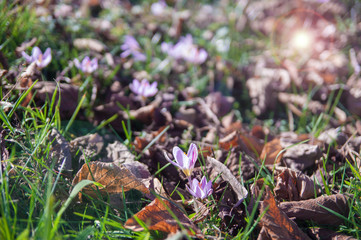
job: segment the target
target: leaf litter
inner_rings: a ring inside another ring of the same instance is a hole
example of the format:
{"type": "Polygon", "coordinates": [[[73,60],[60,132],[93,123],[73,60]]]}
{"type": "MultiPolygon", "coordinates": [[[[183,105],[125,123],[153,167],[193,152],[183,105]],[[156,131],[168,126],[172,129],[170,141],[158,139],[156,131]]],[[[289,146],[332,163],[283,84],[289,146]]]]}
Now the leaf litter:
{"type": "MultiPolygon", "coordinates": [[[[288,15],[294,9],[301,9],[301,1],[261,1],[245,3],[244,16],[237,19],[234,27],[273,36],[272,44],[282,43],[285,37],[282,31],[291,31],[296,20],[312,21],[321,41],[313,47],[314,53],[299,61],[292,56],[287,46],[276,53],[264,50],[241,67],[229,60],[219,60],[219,56],[208,56],[208,65],[216,67],[211,69],[204,63],[197,71],[210,78],[206,94],[191,86],[178,90],[179,75],[186,84],[195,85],[187,74],[190,70],[183,60],[173,59],[165,77],[140,70],[136,59],[123,59],[108,44],[118,37],[115,28],[124,29],[125,22],[141,19],[142,28],[133,30],[139,36],[150,30],[179,39],[183,34],[184,29],[193,23],[206,27],[213,22],[227,23],[227,16],[212,14],[200,21],[195,19],[189,11],[176,11],[173,18],[164,17],[172,10],[168,8],[163,18],[170,23],[165,29],[153,19],[147,24],[147,16],[142,16],[143,10],[126,1],[117,7],[126,9],[125,19],[115,21],[93,18],[90,26],[101,38],[76,37],[69,45],[80,51],[87,51],[94,57],[108,56],[99,66],[103,75],[94,73],[92,87],[78,81],[84,76],[66,72],[52,74],[53,78],[67,83],[48,81],[33,64],[16,69],[8,68],[1,72],[1,87],[6,82],[4,102],[16,88],[23,92],[35,83],[30,93],[23,100],[20,106],[39,108],[54,98],[62,120],[70,120],[77,108],[81,95],[87,91],[88,110],[82,109],[76,119],[98,126],[115,116],[109,124],[112,130],[127,140],[122,142],[114,135],[84,134],[78,137],[66,135],[70,143],[54,127],[49,136],[52,146],[48,156],[56,171],[73,171],[72,186],[86,179],[102,184],[86,186],[79,195],[79,200],[84,201],[116,195],[116,207],[126,191],[138,190],[144,198],[141,209],[124,222],[124,227],[136,231],[150,230],[173,234],[185,229],[188,234],[201,238],[208,238],[214,232],[198,227],[206,225],[214,211],[220,222],[219,231],[228,236],[235,236],[246,227],[252,207],[256,207],[256,216],[260,218],[254,229],[253,239],[274,239],[349,238],[338,231],[337,226],[348,224],[353,195],[335,185],[334,180],[351,182],[340,175],[341,169],[348,176],[355,172],[346,167],[350,162],[360,168],[360,123],[354,120],[361,116],[359,76],[360,51],[349,33],[339,32],[332,23],[336,14],[347,14],[347,6],[337,1],[321,4],[311,0],[311,6],[324,17],[318,18],[313,14],[307,20],[303,11],[288,15]],[[191,176],[187,176],[164,158],[164,151],[169,157],[173,146],[187,146],[194,142],[199,150],[198,159],[191,176]],[[167,88],[162,88],[152,100],[143,100],[128,90],[131,79],[144,77],[168,81],[167,88]],[[203,173],[212,180],[212,192],[206,201],[197,201],[187,190],[187,177],[196,177],[203,173]],[[234,108],[237,103],[248,107],[254,113],[252,122],[243,119],[245,111],[234,108]],[[319,116],[312,125],[300,130],[294,127],[313,116],[319,116]],[[284,119],[289,123],[289,132],[279,130],[284,119]],[[271,112],[275,113],[272,125],[264,122],[271,112]],[[353,45],[348,55],[342,50],[347,44],[353,45]],[[238,91],[247,92],[247,101],[242,100],[238,91]],[[119,65],[121,70],[107,69],[119,65]],[[107,77],[111,78],[111,83],[104,83],[107,77]],[[348,57],[351,61],[351,72],[348,63],[348,57]],[[284,21],[277,21],[280,15],[284,21]]],[[[108,9],[111,1],[86,3],[84,0],[79,9],[68,5],[52,3],[54,8],[45,9],[39,5],[37,14],[45,14],[55,8],[53,16],[58,25],[66,24],[63,20],[78,15],[87,16],[98,8],[108,9]]],[[[8,164],[11,138],[3,129],[0,136],[1,171],[15,167],[8,164]]],[[[16,48],[17,55],[35,45],[38,39],[34,37],[16,48]]],[[[247,38],[248,44],[262,48],[263,43],[247,38]]],[[[19,130],[20,117],[15,115],[12,123],[19,130]]],[[[8,115],[11,108],[2,106],[2,111],[8,115]]],[[[208,11],[205,5],[197,19],[208,11]]]]}

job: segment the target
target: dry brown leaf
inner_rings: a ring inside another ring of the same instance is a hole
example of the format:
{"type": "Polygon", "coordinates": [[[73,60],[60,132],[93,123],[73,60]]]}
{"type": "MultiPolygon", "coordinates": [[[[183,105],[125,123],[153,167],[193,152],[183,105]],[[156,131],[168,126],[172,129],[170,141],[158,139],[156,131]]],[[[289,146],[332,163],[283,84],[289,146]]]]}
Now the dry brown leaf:
{"type": "Polygon", "coordinates": [[[265,132],[262,126],[258,125],[254,125],[256,126],[253,126],[251,131],[251,135],[261,140],[265,140],[267,134],[265,132]]]}
{"type": "Polygon", "coordinates": [[[261,203],[261,207],[260,212],[267,211],[263,217],[260,222],[263,227],[269,236],[273,239],[282,239],[286,240],[293,239],[298,239],[303,240],[310,239],[305,233],[300,230],[296,223],[289,219],[289,218],[276,204],[276,202],[268,186],[266,186],[266,195],[265,200],[261,203]]]}
{"type": "Polygon", "coordinates": [[[237,146],[238,146],[238,136],[237,131],[233,131],[233,132],[229,134],[223,138],[219,140],[219,143],[220,147],[224,149],[224,150],[228,150],[237,146]]]}
{"type": "Polygon", "coordinates": [[[241,133],[239,137],[251,152],[256,152],[258,156],[261,154],[263,149],[264,145],[259,139],[246,133],[241,133]]]}
{"type": "Polygon", "coordinates": [[[255,153],[259,155],[261,154],[263,147],[263,143],[257,138],[246,133],[240,133],[237,131],[233,131],[233,132],[229,134],[225,137],[223,138],[219,141],[220,147],[226,150],[233,148],[238,146],[248,154],[255,153]]]}
{"type": "Polygon", "coordinates": [[[136,136],[134,142],[132,144],[135,148],[136,151],[141,152],[149,143],[149,141],[144,137],[140,137],[136,136]]]}
{"type": "MultiPolygon", "coordinates": [[[[149,123],[151,122],[153,118],[153,114],[155,109],[155,105],[151,104],[150,104],[135,110],[130,110],[129,113],[130,116],[144,123],[149,123]]],[[[128,117],[128,115],[127,114],[123,112],[123,116],[126,120],[128,117]]]]}
{"type": "MultiPolygon", "coordinates": [[[[149,194],[150,192],[148,188],[136,177],[131,173],[128,169],[121,165],[119,166],[113,163],[107,163],[95,161],[83,165],[73,180],[72,185],[74,186],[79,182],[86,179],[90,180],[95,181],[103,185],[103,188],[99,188],[99,192],[103,194],[109,193],[110,194],[117,194],[128,191],[132,189],[135,189],[145,194],[149,194]]],[[[83,189],[83,192],[93,197],[97,196],[93,186],[88,186],[83,189]]]]}
{"type": "Polygon", "coordinates": [[[38,106],[42,106],[48,99],[52,99],[54,93],[56,88],[58,88],[57,95],[55,98],[55,106],[57,103],[59,98],[58,95],[60,92],[61,96],[60,109],[60,113],[62,118],[70,118],[73,114],[77,106],[78,102],[79,88],[73,85],[53,82],[46,81],[42,81],[36,83],[33,89],[37,91],[37,93],[35,96],[35,100],[38,106]]]}
{"type": "Polygon", "coordinates": [[[211,110],[217,117],[221,117],[229,113],[232,108],[233,102],[234,102],[234,98],[233,97],[229,97],[223,96],[221,92],[211,92],[205,99],[206,103],[211,110]]]}
{"type": "MultiPolygon", "coordinates": [[[[221,123],[225,126],[225,130],[224,128],[223,132],[228,135],[229,134],[235,131],[235,130],[237,131],[241,131],[242,129],[242,125],[241,121],[237,120],[237,121],[229,123],[221,123]]],[[[224,117],[222,120],[223,121],[224,117]]]]}
{"type": "Polygon", "coordinates": [[[283,149],[279,138],[276,138],[268,142],[264,145],[264,147],[260,156],[261,161],[265,161],[265,164],[269,164],[272,165],[276,163],[279,163],[283,155],[283,152],[281,152],[283,149]],[[276,159],[277,156],[277,161],[276,159]]]}
{"type": "MultiPolygon", "coordinates": [[[[200,235],[200,230],[189,219],[182,211],[180,207],[169,201],[164,199],[161,200],[157,198],[137,213],[135,215],[138,219],[142,221],[147,225],[149,230],[155,230],[167,233],[175,233],[182,229],[181,228],[176,221],[169,212],[169,210],[172,211],[184,228],[186,228],[189,234],[195,234],[200,235]]],[[[132,217],[126,221],[124,227],[131,230],[136,231],[140,231],[144,230],[142,226],[140,226],[136,220],[132,217]]]]}
{"type": "Polygon", "coordinates": [[[324,224],[337,226],[344,223],[344,221],[324,208],[325,207],[334,211],[347,218],[349,209],[346,196],[341,194],[336,194],[334,195],[326,196],[322,196],[315,199],[306,200],[302,201],[286,202],[282,202],[279,207],[290,217],[294,217],[300,220],[310,220],[318,224],[324,224]]]}
{"type": "Polygon", "coordinates": [[[54,168],[60,172],[64,170],[69,172],[72,171],[72,158],[70,148],[70,144],[66,140],[58,131],[55,127],[54,129],[52,129],[49,135],[49,139],[52,144],[51,143],[51,148],[49,152],[48,164],[49,166],[53,164],[55,161],[55,165],[54,168]]]}
{"type": "Polygon", "coordinates": [[[313,166],[314,166],[316,161],[322,156],[322,152],[319,146],[304,143],[302,144],[298,144],[295,146],[290,147],[286,149],[283,155],[283,161],[287,167],[288,167],[294,170],[304,171],[304,170],[313,166]]]}
{"type": "MultiPolygon", "coordinates": [[[[297,201],[312,198],[315,194],[315,184],[313,180],[309,177],[303,173],[294,171],[287,168],[285,168],[280,171],[275,178],[276,184],[274,190],[275,196],[278,200],[297,201]]],[[[316,192],[318,192],[318,189],[316,189],[316,192]]]]}

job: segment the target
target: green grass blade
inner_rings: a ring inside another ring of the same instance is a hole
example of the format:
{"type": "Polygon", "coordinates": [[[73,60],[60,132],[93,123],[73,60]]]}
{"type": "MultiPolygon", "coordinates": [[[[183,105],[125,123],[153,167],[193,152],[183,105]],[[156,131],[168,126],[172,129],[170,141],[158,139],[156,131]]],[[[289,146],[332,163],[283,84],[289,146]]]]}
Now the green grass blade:
{"type": "Polygon", "coordinates": [[[97,184],[96,182],[89,180],[82,180],[82,181],[75,185],[75,186],[70,195],[64,204],[59,211],[54,221],[50,236],[53,238],[59,226],[60,220],[62,215],[72,201],[82,189],[88,185],[93,184],[97,184]]]}
{"type": "Polygon", "coordinates": [[[84,94],[81,99],[77,107],[68,123],[63,133],[63,135],[65,135],[73,123],[83,103],[85,99],[86,95],[87,94],[84,94]]]}
{"type": "Polygon", "coordinates": [[[24,99],[31,91],[35,85],[38,81],[37,79],[28,90],[21,95],[15,103],[13,107],[9,113],[8,116],[9,120],[11,118],[15,111],[24,99]]]}

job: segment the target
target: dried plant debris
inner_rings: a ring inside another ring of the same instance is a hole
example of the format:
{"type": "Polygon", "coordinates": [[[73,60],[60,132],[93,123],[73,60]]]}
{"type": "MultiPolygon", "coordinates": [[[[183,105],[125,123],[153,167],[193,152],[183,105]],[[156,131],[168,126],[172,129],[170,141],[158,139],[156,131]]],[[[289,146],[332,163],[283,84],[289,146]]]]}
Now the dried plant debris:
{"type": "Polygon", "coordinates": [[[0,239],[20,237],[52,239],[78,235],[82,238],[221,239],[241,238],[258,239],[350,239],[360,237],[361,132],[361,84],[360,7],[355,1],[325,0],[292,1],[278,0],[160,1],[98,0],[50,1],[38,0],[32,3],[0,1],[1,17],[5,23],[0,35],[0,183],[1,195],[0,212],[4,214],[0,239]],[[48,220],[52,217],[52,230],[47,232],[48,220]],[[182,154],[190,145],[191,153],[182,154]]]}
{"type": "Polygon", "coordinates": [[[149,189],[135,176],[126,168],[123,166],[119,166],[113,163],[91,162],[87,164],[84,164],[77,174],[73,180],[72,185],[75,186],[79,182],[85,179],[88,179],[99,183],[103,186],[100,188],[94,186],[90,186],[83,189],[83,192],[93,197],[97,197],[97,190],[102,194],[119,194],[124,191],[128,191],[132,189],[135,189],[145,194],[150,193],[149,189]]]}
{"type": "Polygon", "coordinates": [[[296,201],[308,199],[312,198],[320,192],[320,189],[310,177],[306,175],[301,172],[292,170],[288,168],[277,168],[277,173],[275,177],[275,187],[273,190],[278,201],[279,200],[296,201]]]}
{"type": "Polygon", "coordinates": [[[188,218],[184,213],[182,208],[173,202],[163,199],[156,198],[154,201],[149,204],[144,208],[135,214],[136,221],[134,217],[127,220],[125,224],[125,228],[131,229],[135,231],[141,231],[145,229],[137,222],[141,221],[145,224],[149,230],[156,230],[161,231],[167,233],[175,233],[182,229],[186,229],[189,234],[193,235],[197,235],[201,236],[200,231],[188,218]],[[178,220],[174,219],[172,215],[176,215],[177,219],[178,220]]]}
{"type": "Polygon", "coordinates": [[[349,213],[349,207],[348,203],[349,197],[342,194],[335,194],[328,196],[323,196],[313,199],[305,200],[301,201],[285,202],[280,203],[279,207],[286,213],[288,217],[296,218],[297,220],[312,221],[318,224],[323,224],[328,225],[337,226],[344,223],[344,219],[332,213],[334,212],[346,218],[349,213]]]}
{"type": "Polygon", "coordinates": [[[52,143],[52,147],[49,156],[49,160],[48,165],[52,166],[53,165],[56,170],[61,172],[64,171],[71,171],[73,170],[72,165],[72,157],[69,144],[65,139],[56,129],[52,129],[52,130],[49,136],[49,139],[52,143]]]}
{"type": "Polygon", "coordinates": [[[260,235],[258,239],[310,239],[296,224],[295,222],[290,219],[282,209],[278,207],[274,198],[269,188],[266,186],[266,196],[264,200],[261,204],[260,212],[266,212],[260,222],[261,225],[264,230],[264,234],[260,235]]]}
{"type": "Polygon", "coordinates": [[[207,157],[207,161],[213,168],[217,169],[217,171],[222,173],[222,178],[230,184],[237,195],[239,203],[238,204],[244,200],[247,197],[248,193],[247,189],[239,182],[231,172],[224,164],[213,158],[209,157],[207,157]]]}

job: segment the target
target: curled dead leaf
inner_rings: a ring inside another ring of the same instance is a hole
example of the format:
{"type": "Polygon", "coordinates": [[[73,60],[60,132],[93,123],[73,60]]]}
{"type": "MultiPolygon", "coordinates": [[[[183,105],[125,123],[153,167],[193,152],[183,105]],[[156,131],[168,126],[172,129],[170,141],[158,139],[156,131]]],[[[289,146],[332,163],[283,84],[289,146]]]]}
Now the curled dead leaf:
{"type": "Polygon", "coordinates": [[[297,201],[312,198],[319,190],[317,187],[315,191],[315,184],[313,180],[309,177],[303,173],[286,168],[284,168],[279,172],[275,178],[276,184],[274,189],[275,197],[279,200],[297,201]]]}
{"type": "Polygon", "coordinates": [[[273,239],[298,239],[303,240],[310,239],[297,225],[297,224],[290,219],[277,205],[275,200],[268,186],[266,186],[266,195],[264,200],[261,204],[261,208],[260,211],[262,212],[267,211],[263,217],[260,222],[265,232],[273,239]]]}

